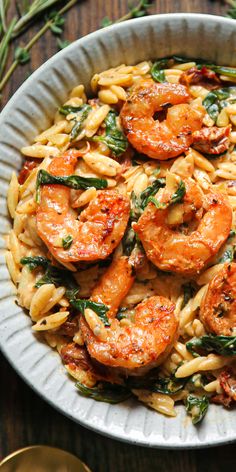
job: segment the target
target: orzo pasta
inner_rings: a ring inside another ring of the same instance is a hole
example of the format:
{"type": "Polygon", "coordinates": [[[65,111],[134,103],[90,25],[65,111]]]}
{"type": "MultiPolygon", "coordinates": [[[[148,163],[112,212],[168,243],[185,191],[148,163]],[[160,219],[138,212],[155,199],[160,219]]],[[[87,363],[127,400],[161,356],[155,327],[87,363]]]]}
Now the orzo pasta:
{"type": "Polygon", "coordinates": [[[184,402],[194,424],[203,419],[210,401],[229,406],[236,401],[235,385],[236,327],[236,152],[236,89],[231,78],[236,76],[236,69],[215,67],[175,57],[161,59],[153,64],[149,60],[133,66],[123,64],[95,75],[91,80],[92,97],[86,98],[84,85],[78,84],[71,92],[67,102],[58,109],[52,126],[35,137],[21,152],[27,158],[18,177],[13,173],[8,192],[8,209],[14,223],[8,238],[6,260],[11,277],[17,288],[19,304],[28,310],[33,323],[33,330],[39,332],[50,346],[57,349],[69,374],[75,378],[80,393],[98,400],[115,403],[133,396],[158,412],[172,417],[176,415],[175,402],[184,402]]]}

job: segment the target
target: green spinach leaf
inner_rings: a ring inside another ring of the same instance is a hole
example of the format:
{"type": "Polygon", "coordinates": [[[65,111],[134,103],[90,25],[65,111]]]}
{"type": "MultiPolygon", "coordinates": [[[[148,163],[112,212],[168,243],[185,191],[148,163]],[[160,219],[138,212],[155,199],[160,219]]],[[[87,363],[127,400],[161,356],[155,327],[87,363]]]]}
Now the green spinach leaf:
{"type": "Polygon", "coordinates": [[[66,116],[69,114],[81,112],[83,108],[83,106],[79,106],[77,107],[70,105],[65,105],[59,108],[59,113],[66,116]]]}
{"type": "Polygon", "coordinates": [[[205,108],[210,117],[212,118],[215,123],[216,121],[219,113],[227,104],[228,103],[224,101],[231,95],[227,89],[220,89],[209,92],[203,101],[203,105],[205,108]]]}
{"type": "Polygon", "coordinates": [[[164,187],[165,185],[165,179],[163,178],[158,178],[140,194],[140,207],[143,209],[147,206],[148,200],[149,197],[155,195],[159,189],[164,187]]]}
{"type": "Polygon", "coordinates": [[[61,285],[66,287],[66,296],[69,300],[74,297],[78,294],[80,288],[73,277],[72,273],[66,269],[62,269],[56,266],[52,265],[48,259],[44,257],[38,256],[33,257],[26,257],[22,258],[20,262],[24,265],[28,265],[28,266],[31,271],[36,269],[37,267],[41,267],[45,269],[45,274],[36,282],[35,287],[38,288],[45,284],[51,283],[57,286],[61,286],[61,285]]]}
{"type": "Polygon", "coordinates": [[[92,310],[98,315],[102,322],[103,322],[104,326],[109,327],[110,325],[109,321],[106,314],[109,310],[109,307],[102,303],[92,302],[94,301],[83,299],[78,299],[76,300],[72,300],[71,302],[72,306],[82,313],[83,315],[86,308],[90,308],[92,310]]]}
{"type": "Polygon", "coordinates": [[[151,75],[154,81],[161,83],[166,82],[165,72],[164,69],[168,68],[169,58],[165,58],[159,60],[154,63],[151,69],[151,75]]]}
{"type": "Polygon", "coordinates": [[[90,105],[86,104],[85,104],[81,106],[81,110],[77,115],[77,119],[76,117],[75,123],[71,131],[70,136],[70,140],[73,141],[76,139],[80,132],[82,128],[83,123],[88,116],[89,113],[92,109],[90,105]]]}
{"type": "Polygon", "coordinates": [[[190,282],[183,285],[184,295],[183,303],[182,304],[182,308],[184,307],[193,296],[195,292],[195,288],[193,286],[191,282],[190,282]]]}
{"type": "Polygon", "coordinates": [[[234,246],[227,248],[220,259],[219,258],[219,263],[232,262],[234,258],[236,247],[234,246]]]}
{"type": "Polygon", "coordinates": [[[210,335],[205,335],[198,338],[194,338],[186,343],[186,347],[188,351],[192,353],[194,356],[198,356],[198,349],[205,351],[210,352],[215,352],[223,356],[231,356],[236,355],[236,336],[210,335]]]}
{"type": "Polygon", "coordinates": [[[117,126],[116,117],[117,119],[117,114],[115,110],[110,110],[106,117],[104,121],[106,126],[105,135],[100,136],[96,136],[91,139],[94,141],[99,141],[105,143],[112,152],[114,156],[118,157],[124,153],[128,147],[128,143],[127,139],[121,130],[117,126]]]}
{"type": "Polygon", "coordinates": [[[132,396],[132,394],[126,387],[119,385],[113,384],[106,382],[100,382],[94,387],[90,388],[86,386],[79,382],[75,383],[79,391],[83,396],[91,398],[97,401],[106,402],[112,404],[120,403],[126,400],[132,396]]]}
{"type": "Polygon", "coordinates": [[[205,66],[209,69],[214,71],[216,73],[220,75],[223,75],[232,78],[236,78],[236,68],[233,68],[224,66],[220,66],[212,64],[206,64],[205,66]]]}
{"type": "Polygon", "coordinates": [[[183,389],[189,378],[178,379],[173,376],[167,377],[166,378],[158,376],[158,373],[153,372],[146,376],[142,377],[128,377],[126,384],[130,389],[145,389],[154,393],[173,394],[178,392],[183,389]]]}
{"type": "Polygon", "coordinates": [[[186,192],[186,188],[184,182],[181,180],[178,187],[176,191],[171,197],[170,201],[167,203],[161,202],[155,198],[156,197],[151,196],[147,198],[147,203],[151,202],[155,205],[157,209],[165,209],[171,205],[177,203],[181,202],[186,192]]]}
{"type": "Polygon", "coordinates": [[[127,227],[124,235],[122,240],[122,244],[124,255],[129,256],[133,250],[137,242],[137,236],[133,229],[131,225],[131,218],[127,227]]]}
{"type": "Polygon", "coordinates": [[[97,189],[101,189],[106,188],[108,184],[106,179],[93,178],[89,177],[82,177],[77,175],[63,176],[55,176],[49,173],[45,170],[41,169],[37,174],[36,189],[36,200],[38,204],[40,200],[39,191],[41,185],[45,185],[52,184],[62,185],[76,190],[81,189],[85,190],[91,187],[95,187],[97,189]]]}
{"type": "Polygon", "coordinates": [[[181,180],[177,189],[172,196],[170,202],[170,204],[173,204],[181,202],[186,192],[186,188],[184,182],[181,180]]]}
{"type": "Polygon", "coordinates": [[[28,265],[29,270],[32,271],[36,269],[38,267],[48,268],[48,266],[50,262],[47,258],[40,256],[30,256],[26,257],[22,257],[20,261],[22,265],[28,265]]]}

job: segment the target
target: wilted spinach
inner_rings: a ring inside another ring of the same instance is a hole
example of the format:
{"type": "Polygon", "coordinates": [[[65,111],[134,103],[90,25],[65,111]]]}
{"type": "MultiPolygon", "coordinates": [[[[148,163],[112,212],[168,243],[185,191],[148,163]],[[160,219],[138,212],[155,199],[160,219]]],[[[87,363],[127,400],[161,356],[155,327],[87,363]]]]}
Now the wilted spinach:
{"type": "Polygon", "coordinates": [[[144,389],[156,393],[170,394],[174,394],[178,392],[183,389],[189,378],[184,378],[178,379],[173,376],[167,377],[160,377],[157,372],[152,372],[143,377],[128,377],[126,383],[127,386],[132,389],[144,389]]]}
{"type": "Polygon", "coordinates": [[[219,263],[224,263],[228,262],[229,263],[233,261],[235,254],[236,250],[236,246],[232,246],[232,247],[227,248],[220,259],[219,258],[219,263]]]}
{"type": "Polygon", "coordinates": [[[212,118],[215,123],[216,121],[219,113],[227,104],[228,103],[224,101],[231,95],[227,89],[217,89],[219,90],[214,90],[208,93],[204,99],[203,101],[203,105],[205,108],[210,117],[212,118]]]}
{"type": "Polygon", "coordinates": [[[186,343],[186,347],[188,351],[192,353],[194,356],[198,356],[198,349],[205,351],[210,352],[215,352],[223,356],[231,356],[236,355],[236,336],[210,335],[205,335],[198,338],[194,338],[186,343]]]}
{"type": "Polygon", "coordinates": [[[206,414],[209,404],[209,400],[207,396],[197,397],[190,394],[187,398],[185,404],[187,413],[189,413],[192,417],[192,422],[194,425],[202,421],[202,420],[206,414]]]}
{"type": "Polygon", "coordinates": [[[169,58],[164,58],[154,62],[154,63],[151,69],[151,75],[154,81],[161,83],[166,82],[165,72],[164,69],[168,68],[169,58]]]}
{"type": "Polygon", "coordinates": [[[163,178],[158,178],[149,186],[143,191],[141,193],[139,198],[140,200],[140,207],[143,209],[147,206],[149,197],[156,194],[161,187],[162,189],[165,185],[165,179],[163,178]]]}
{"type": "Polygon", "coordinates": [[[79,382],[77,382],[76,385],[81,395],[94,399],[97,401],[106,402],[112,404],[120,403],[126,400],[132,396],[132,393],[125,387],[121,385],[113,384],[106,382],[100,382],[94,387],[90,388],[86,386],[79,382]]]}
{"type": "Polygon", "coordinates": [[[81,130],[83,122],[84,122],[92,108],[89,104],[84,104],[78,107],[70,105],[65,105],[59,108],[59,113],[66,116],[69,114],[77,114],[76,118],[73,118],[72,121],[74,121],[74,125],[71,131],[70,136],[72,142],[78,135],[81,130]]]}
{"type": "Polygon", "coordinates": [[[104,121],[106,127],[105,130],[105,135],[100,136],[96,136],[91,139],[94,141],[99,141],[105,143],[112,152],[112,154],[118,157],[125,152],[128,146],[128,142],[127,139],[121,130],[117,126],[116,118],[118,116],[115,110],[110,110],[106,117],[104,121]]]}
{"type": "Polygon", "coordinates": [[[83,106],[78,106],[78,107],[70,105],[65,105],[59,108],[59,113],[65,116],[67,116],[69,114],[81,112],[83,108],[83,106]]]}
{"type": "Polygon", "coordinates": [[[181,180],[176,191],[175,191],[171,197],[170,201],[167,203],[161,202],[154,197],[152,196],[148,197],[147,202],[151,202],[155,205],[157,209],[165,209],[171,205],[177,203],[181,202],[186,192],[186,188],[185,183],[181,180]]]}
{"type": "Polygon", "coordinates": [[[33,256],[35,257],[28,256],[30,257],[23,257],[20,262],[24,265],[28,265],[29,269],[32,271],[36,269],[37,267],[41,267],[45,269],[45,274],[36,282],[35,287],[38,288],[43,285],[51,283],[56,286],[60,286],[62,285],[66,287],[66,294],[65,294],[68,299],[75,298],[79,291],[79,287],[72,275],[70,271],[58,267],[51,264],[51,263],[47,258],[39,256],[33,256]]]}
{"type": "Polygon", "coordinates": [[[184,295],[182,306],[182,308],[184,307],[193,296],[195,292],[195,289],[191,282],[189,282],[183,285],[184,295]]]}
{"type": "Polygon", "coordinates": [[[133,250],[136,244],[137,240],[137,236],[131,225],[131,218],[127,227],[124,235],[122,240],[122,244],[124,255],[129,256],[133,250]]]}
{"type": "Polygon", "coordinates": [[[45,185],[52,184],[56,184],[65,186],[76,190],[81,189],[85,190],[91,187],[95,187],[97,189],[101,189],[106,188],[108,184],[106,179],[102,179],[90,177],[82,177],[77,175],[63,176],[55,176],[49,173],[45,170],[41,169],[37,174],[36,189],[36,200],[38,203],[40,199],[39,192],[40,186],[45,185]]]}
{"type": "Polygon", "coordinates": [[[71,300],[71,305],[83,314],[86,308],[89,308],[95,312],[101,320],[103,322],[104,326],[109,327],[110,325],[109,321],[106,314],[109,310],[109,307],[102,303],[92,302],[94,301],[83,299],[79,299],[75,300],[71,300]]]}

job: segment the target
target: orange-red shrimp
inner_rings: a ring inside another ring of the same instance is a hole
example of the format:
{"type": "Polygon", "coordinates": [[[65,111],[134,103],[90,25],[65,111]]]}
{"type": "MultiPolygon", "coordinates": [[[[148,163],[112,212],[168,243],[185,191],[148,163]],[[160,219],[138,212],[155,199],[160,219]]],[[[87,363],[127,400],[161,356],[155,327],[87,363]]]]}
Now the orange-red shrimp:
{"type": "MultiPolygon", "coordinates": [[[[41,198],[37,210],[37,230],[39,235],[55,258],[63,263],[82,261],[91,261],[100,259],[104,259],[112,253],[119,243],[123,236],[126,228],[129,217],[130,206],[128,198],[119,194],[115,191],[106,190],[98,191],[97,195],[81,213],[78,220],[75,213],[70,209],[70,189],[62,185],[48,184],[42,187],[41,192],[41,198]],[[71,237],[72,243],[69,248],[63,248],[62,240],[69,235],[71,237]]],[[[48,170],[52,175],[59,176],[67,176],[73,174],[77,160],[77,154],[72,153],[68,153],[60,157],[53,159],[48,170]]]]}
{"type": "MultiPolygon", "coordinates": [[[[182,274],[191,275],[200,271],[219,250],[222,245],[226,240],[230,232],[232,221],[232,210],[227,198],[223,194],[210,191],[208,194],[204,195],[194,181],[186,178],[185,183],[186,191],[181,208],[182,210],[182,221],[177,225],[173,225],[168,222],[169,213],[173,207],[158,209],[154,204],[150,202],[137,222],[133,224],[133,229],[138,235],[142,243],[148,258],[160,269],[166,271],[171,271],[182,274]]],[[[171,197],[169,189],[165,188],[157,197],[160,203],[168,203],[171,197]]]]}
{"type": "Polygon", "coordinates": [[[98,285],[94,290],[91,297],[92,301],[103,303],[109,306],[108,318],[110,323],[110,327],[105,328],[102,337],[96,330],[96,324],[90,325],[85,309],[85,317],[81,318],[80,325],[83,337],[88,351],[91,357],[100,363],[108,367],[116,368],[127,374],[139,375],[161,363],[169,352],[177,336],[178,322],[174,313],[175,305],[165,297],[153,296],[139,303],[134,310],[131,319],[122,320],[120,321],[115,317],[118,309],[124,297],[128,292],[134,280],[132,272],[132,268],[127,257],[123,256],[118,261],[114,260],[108,270],[102,277],[98,285]]]}
{"type": "Polygon", "coordinates": [[[205,110],[201,106],[197,109],[187,103],[191,99],[186,87],[180,84],[161,83],[156,83],[152,80],[148,79],[135,86],[130,97],[128,98],[121,111],[121,122],[128,139],[134,148],[140,152],[145,154],[154,159],[164,160],[178,156],[189,148],[193,140],[192,133],[201,128],[205,110]],[[163,121],[155,120],[155,113],[167,110],[166,118],[163,121]]]}
{"type": "Polygon", "coordinates": [[[206,330],[217,335],[223,335],[228,336],[236,334],[236,263],[226,263],[210,282],[207,292],[201,304],[200,311],[200,318],[204,325],[206,330]]]}

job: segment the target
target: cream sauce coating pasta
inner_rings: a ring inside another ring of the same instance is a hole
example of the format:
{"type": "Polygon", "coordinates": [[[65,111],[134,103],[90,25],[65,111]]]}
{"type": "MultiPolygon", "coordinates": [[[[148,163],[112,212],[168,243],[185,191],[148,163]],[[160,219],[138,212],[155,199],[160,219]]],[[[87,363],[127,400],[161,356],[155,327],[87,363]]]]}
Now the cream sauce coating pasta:
{"type": "Polygon", "coordinates": [[[236,400],[233,385],[235,381],[236,329],[235,301],[236,297],[235,267],[236,241],[236,123],[235,88],[230,81],[222,83],[220,75],[193,62],[178,62],[174,57],[153,63],[146,61],[133,66],[124,64],[96,74],[91,79],[92,97],[87,98],[84,84],[79,84],[71,91],[66,103],[60,107],[50,128],[32,138],[32,143],[21,149],[26,160],[19,175],[12,174],[7,197],[8,209],[14,224],[7,238],[6,261],[10,275],[16,287],[19,304],[29,311],[34,331],[39,331],[52,348],[57,349],[69,374],[79,382],[81,394],[106,401],[108,388],[110,401],[120,401],[132,393],[142,402],[162,414],[175,417],[175,402],[185,402],[191,415],[199,416],[203,402],[213,401],[229,406],[236,400]]]}

